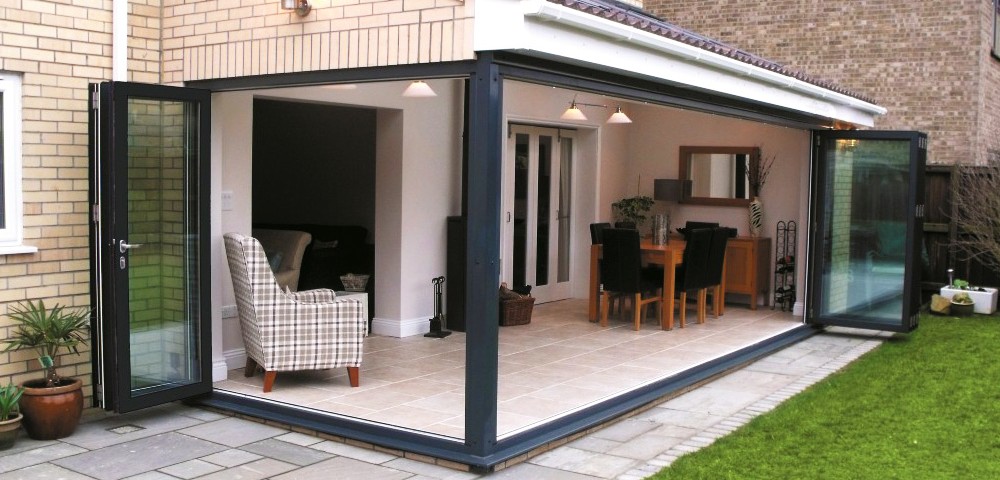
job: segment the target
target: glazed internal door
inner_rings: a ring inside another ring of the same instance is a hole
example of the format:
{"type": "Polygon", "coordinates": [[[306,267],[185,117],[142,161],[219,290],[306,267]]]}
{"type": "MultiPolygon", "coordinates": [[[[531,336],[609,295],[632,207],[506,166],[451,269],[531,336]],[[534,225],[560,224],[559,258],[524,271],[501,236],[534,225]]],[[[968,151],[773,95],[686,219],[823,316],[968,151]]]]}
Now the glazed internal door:
{"type": "Polygon", "coordinates": [[[570,272],[570,221],[572,210],[572,171],[575,136],[573,131],[514,124],[510,127],[504,173],[503,279],[511,286],[530,285],[532,294],[539,303],[564,299],[571,297],[570,272]]]}
{"type": "Polygon", "coordinates": [[[105,408],[126,412],[211,391],[210,349],[208,188],[210,95],[205,90],[119,82],[107,82],[92,86],[91,144],[94,214],[92,250],[94,273],[93,287],[98,330],[95,336],[95,396],[105,408]]]}
{"type": "Polygon", "coordinates": [[[807,320],[812,323],[905,332],[916,328],[920,304],[920,277],[924,199],[923,178],[927,146],[927,135],[916,132],[867,131],[826,131],[814,133],[813,194],[809,243],[809,275],[807,320]]]}

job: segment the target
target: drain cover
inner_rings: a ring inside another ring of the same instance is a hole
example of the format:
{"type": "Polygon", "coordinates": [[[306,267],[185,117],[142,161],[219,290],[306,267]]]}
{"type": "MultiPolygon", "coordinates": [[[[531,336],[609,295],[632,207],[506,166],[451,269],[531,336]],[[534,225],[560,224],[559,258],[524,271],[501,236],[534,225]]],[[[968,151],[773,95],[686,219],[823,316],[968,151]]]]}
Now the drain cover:
{"type": "Polygon", "coordinates": [[[107,431],[119,434],[123,434],[130,433],[142,430],[144,430],[144,427],[128,424],[127,425],[117,426],[119,427],[108,428],[107,431]]]}

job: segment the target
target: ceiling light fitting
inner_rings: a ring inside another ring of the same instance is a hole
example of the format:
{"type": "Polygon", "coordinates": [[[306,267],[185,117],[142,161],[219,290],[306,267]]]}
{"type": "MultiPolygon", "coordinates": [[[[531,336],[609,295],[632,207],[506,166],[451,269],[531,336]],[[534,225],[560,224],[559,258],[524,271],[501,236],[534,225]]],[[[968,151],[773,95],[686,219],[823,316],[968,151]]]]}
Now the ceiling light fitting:
{"type": "MultiPolygon", "coordinates": [[[[564,120],[584,121],[588,119],[583,112],[579,109],[579,106],[588,106],[593,107],[608,108],[608,105],[593,104],[585,103],[576,101],[576,96],[574,96],[569,108],[559,117],[564,120]]],[[[623,112],[619,105],[613,114],[607,119],[606,123],[613,124],[623,124],[632,123],[631,119],[623,112]]]]}
{"type": "Polygon", "coordinates": [[[402,94],[403,97],[423,98],[430,97],[434,97],[437,95],[430,86],[424,81],[417,80],[412,82],[404,91],[402,94]]]}
{"type": "Polygon", "coordinates": [[[281,0],[281,8],[284,10],[294,10],[298,16],[305,16],[309,14],[312,8],[308,1],[309,0],[281,0]]]}

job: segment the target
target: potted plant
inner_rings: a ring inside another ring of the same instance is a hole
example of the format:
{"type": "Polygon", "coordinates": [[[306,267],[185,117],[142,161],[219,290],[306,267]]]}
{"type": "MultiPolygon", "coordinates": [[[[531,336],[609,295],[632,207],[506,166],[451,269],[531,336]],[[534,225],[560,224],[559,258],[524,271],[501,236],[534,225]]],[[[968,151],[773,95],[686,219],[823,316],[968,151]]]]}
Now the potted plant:
{"type": "Polygon", "coordinates": [[[960,292],[952,295],[950,310],[951,314],[955,316],[968,316],[972,314],[974,310],[974,302],[970,295],[966,292],[960,292]]]}
{"type": "Polygon", "coordinates": [[[44,440],[62,438],[71,435],[79,422],[83,407],[82,382],[78,379],[60,377],[56,370],[57,357],[62,353],[79,353],[78,346],[86,340],[91,316],[89,310],[84,308],[68,309],[58,304],[49,309],[41,299],[37,303],[29,300],[12,307],[8,315],[16,324],[10,337],[6,341],[5,351],[33,349],[38,353],[38,360],[44,372],[44,378],[25,381],[21,385],[24,389],[20,402],[20,412],[24,415],[23,424],[30,438],[44,440]]]}
{"type": "Polygon", "coordinates": [[[5,450],[11,448],[14,444],[16,440],[18,431],[21,425],[23,417],[19,410],[19,401],[23,392],[23,387],[16,386],[11,383],[4,387],[0,387],[0,450],[5,450]]]}
{"type": "Polygon", "coordinates": [[[655,202],[651,197],[638,195],[633,197],[624,198],[612,204],[612,207],[616,213],[617,220],[616,227],[629,228],[638,228],[643,224],[646,218],[646,213],[648,213],[655,202]]]}

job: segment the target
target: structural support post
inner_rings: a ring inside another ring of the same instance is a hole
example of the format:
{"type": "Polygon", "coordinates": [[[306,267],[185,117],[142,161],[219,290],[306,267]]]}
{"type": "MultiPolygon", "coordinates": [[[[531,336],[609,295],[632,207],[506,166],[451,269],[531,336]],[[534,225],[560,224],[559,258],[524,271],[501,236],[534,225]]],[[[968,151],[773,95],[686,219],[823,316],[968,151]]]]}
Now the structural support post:
{"type": "Polygon", "coordinates": [[[468,101],[467,160],[463,176],[467,186],[466,259],[466,287],[467,299],[465,303],[466,333],[465,431],[466,443],[472,455],[485,457],[495,450],[497,436],[498,324],[498,281],[500,272],[501,166],[502,113],[502,82],[492,55],[487,53],[478,58],[476,69],[469,82],[468,101]]]}

